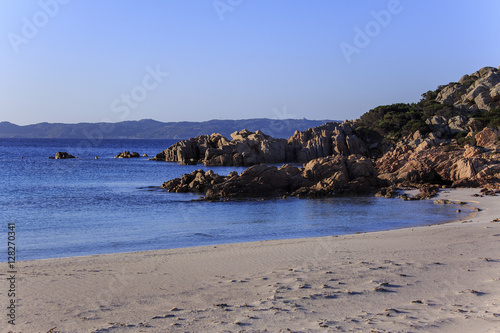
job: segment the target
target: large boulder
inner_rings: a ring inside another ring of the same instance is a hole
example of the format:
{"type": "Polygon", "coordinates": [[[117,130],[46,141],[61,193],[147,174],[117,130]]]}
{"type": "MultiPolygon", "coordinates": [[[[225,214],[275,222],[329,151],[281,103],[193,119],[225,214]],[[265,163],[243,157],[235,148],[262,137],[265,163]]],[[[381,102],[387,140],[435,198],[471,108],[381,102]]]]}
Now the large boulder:
{"type": "Polygon", "coordinates": [[[346,164],[346,158],[343,156],[337,155],[339,156],[332,156],[320,158],[312,160],[305,165],[302,174],[303,178],[308,179],[315,182],[337,175],[337,177],[344,177],[347,182],[348,178],[348,170],[346,164]]]}
{"type": "Polygon", "coordinates": [[[210,135],[201,135],[195,138],[179,141],[157,155],[152,159],[159,161],[177,162],[183,165],[197,164],[204,159],[206,151],[209,149],[218,149],[228,144],[229,140],[217,133],[210,135]]]}
{"type": "Polygon", "coordinates": [[[462,115],[458,115],[449,119],[448,120],[448,127],[451,133],[463,132],[467,132],[468,119],[464,116],[462,115]]]}
{"type": "Polygon", "coordinates": [[[221,176],[215,173],[211,170],[206,172],[200,169],[201,170],[196,170],[188,174],[184,174],[182,177],[171,180],[163,183],[161,187],[162,189],[166,189],[170,192],[178,192],[183,193],[187,192],[200,193],[205,193],[208,189],[217,184],[221,183],[227,179],[233,176],[235,174],[231,174],[228,176],[221,176]]]}
{"type": "Polygon", "coordinates": [[[317,127],[309,129],[305,131],[297,132],[288,139],[288,143],[293,149],[296,162],[305,163],[314,159],[334,155],[338,155],[347,156],[353,154],[368,155],[368,149],[366,143],[355,134],[355,122],[350,121],[346,121],[342,123],[329,122],[317,127]]]}
{"type": "Polygon", "coordinates": [[[463,84],[466,80],[470,78],[467,74],[467,78],[463,77],[457,84],[450,84],[444,87],[439,93],[436,99],[440,102],[444,104],[454,104],[461,101],[461,96],[467,92],[467,86],[463,84]]]}
{"type": "Polygon", "coordinates": [[[328,122],[320,126],[302,131],[301,132],[297,131],[288,140],[288,144],[293,148],[295,161],[301,163],[305,163],[316,158],[328,156],[332,154],[332,135],[338,126],[338,124],[332,122],[328,122]]]}
{"type": "Polygon", "coordinates": [[[256,165],[250,167],[238,176],[232,177],[221,183],[213,186],[207,190],[205,200],[217,200],[221,198],[240,198],[263,197],[272,197],[281,195],[286,193],[290,183],[286,173],[274,166],[260,165],[256,165]]]}
{"type": "Polygon", "coordinates": [[[439,138],[448,137],[451,133],[451,131],[449,125],[449,120],[444,117],[440,116],[433,116],[425,121],[428,126],[434,134],[436,136],[439,138]]]}
{"type": "Polygon", "coordinates": [[[500,83],[497,83],[490,91],[490,96],[493,101],[497,101],[500,100],[500,83]]]}
{"type": "Polygon", "coordinates": [[[475,138],[478,146],[488,148],[499,148],[500,132],[499,130],[487,127],[484,128],[484,129],[475,135],[475,138]]]}
{"type": "Polygon", "coordinates": [[[304,186],[296,190],[291,194],[300,197],[321,197],[342,194],[366,194],[375,191],[382,186],[382,182],[375,177],[377,173],[371,160],[363,156],[358,155],[342,156],[338,155],[313,160],[306,164],[302,172],[303,178],[313,183],[311,186],[304,186]]]}

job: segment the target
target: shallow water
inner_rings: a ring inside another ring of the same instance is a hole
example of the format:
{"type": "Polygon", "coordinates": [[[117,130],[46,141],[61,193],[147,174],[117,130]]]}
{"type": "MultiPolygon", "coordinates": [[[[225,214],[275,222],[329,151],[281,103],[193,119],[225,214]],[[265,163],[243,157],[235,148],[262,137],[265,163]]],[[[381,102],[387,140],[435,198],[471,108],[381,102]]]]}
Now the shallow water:
{"type": "Polygon", "coordinates": [[[17,260],[23,260],[173,248],[263,240],[336,235],[392,229],[437,223],[467,216],[467,209],[458,214],[455,207],[448,205],[435,205],[428,201],[410,201],[369,197],[351,197],[320,199],[285,199],[220,202],[192,201],[199,197],[191,194],[178,194],[150,188],[196,169],[212,170],[225,175],[234,170],[241,172],[245,168],[225,167],[183,166],[173,163],[149,161],[145,158],[125,159],[113,159],[114,155],[125,150],[135,151],[153,156],[172,144],[173,140],[101,140],[97,141],[52,139],[0,139],[0,173],[2,177],[0,192],[1,218],[7,236],[7,223],[16,222],[17,260]],[[80,158],[68,160],[47,159],[58,151],[65,151],[80,158]]]}

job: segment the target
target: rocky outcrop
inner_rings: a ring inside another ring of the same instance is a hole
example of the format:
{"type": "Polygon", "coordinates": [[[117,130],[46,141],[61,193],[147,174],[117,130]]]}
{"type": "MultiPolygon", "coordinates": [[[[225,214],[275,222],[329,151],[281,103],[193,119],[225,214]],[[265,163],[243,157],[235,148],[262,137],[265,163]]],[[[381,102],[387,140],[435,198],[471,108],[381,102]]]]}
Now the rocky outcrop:
{"type": "Polygon", "coordinates": [[[49,157],[49,158],[54,159],[71,159],[76,158],[75,156],[71,155],[66,152],[57,152],[53,158],[49,157]]]}
{"type": "MultiPolygon", "coordinates": [[[[437,190],[436,184],[459,187],[468,186],[487,186],[491,188],[500,187],[500,163],[499,130],[486,127],[475,135],[477,146],[466,145],[462,147],[455,142],[440,137],[438,130],[424,135],[419,131],[398,143],[378,159],[374,160],[360,154],[351,154],[360,147],[349,143],[349,131],[338,124],[329,123],[321,127],[302,132],[297,132],[288,142],[286,146],[299,156],[306,159],[315,156],[330,153],[330,155],[312,159],[299,168],[288,163],[280,167],[259,164],[252,166],[239,175],[234,172],[227,176],[220,176],[211,171],[206,172],[199,170],[162,184],[162,188],[175,192],[190,192],[205,194],[206,200],[230,199],[234,198],[292,196],[303,197],[322,197],[340,194],[363,194],[375,192],[386,186],[393,185],[392,190],[381,190],[378,195],[383,196],[392,196],[396,194],[395,185],[416,186],[422,189],[422,193],[414,198],[430,198],[437,190]],[[334,138],[329,142],[328,137],[334,138]]],[[[236,153],[247,157],[254,156],[252,163],[273,159],[265,157],[266,152],[272,152],[274,148],[265,145],[262,141],[270,141],[263,133],[242,131],[233,134],[231,141],[225,145],[222,137],[214,135],[195,139],[206,144],[193,146],[191,152],[195,151],[200,155],[204,151],[204,163],[208,164],[218,157],[223,159],[231,157],[233,164],[236,153]],[[247,150],[228,150],[242,147],[247,150]]],[[[434,125],[442,124],[450,129],[450,121],[440,122],[435,118],[434,125]]],[[[466,124],[458,117],[453,123],[466,124]]],[[[181,147],[189,147],[186,140],[181,147]]],[[[287,149],[279,146],[274,149],[287,149]]]]}
{"type": "Polygon", "coordinates": [[[239,175],[235,172],[227,176],[220,176],[211,171],[205,172],[198,170],[191,173],[164,183],[161,187],[172,192],[182,192],[205,193],[205,200],[233,199],[240,198],[293,196],[302,197],[319,197],[332,196],[336,194],[355,194],[368,193],[380,187],[381,183],[376,177],[376,171],[372,162],[368,158],[358,155],[352,155],[348,157],[338,155],[314,159],[301,168],[288,164],[279,167],[264,165],[256,165],[250,167],[239,175]]]}
{"type": "Polygon", "coordinates": [[[449,84],[441,89],[436,99],[440,103],[452,104],[456,108],[466,111],[487,111],[500,107],[500,73],[499,69],[492,67],[485,67],[470,75],[463,76],[458,82],[449,84]]]}
{"type": "Polygon", "coordinates": [[[276,166],[256,165],[249,168],[239,175],[237,172],[232,172],[227,176],[221,176],[210,170],[206,172],[202,170],[196,170],[191,173],[164,183],[161,187],[171,192],[191,192],[201,194],[206,194],[206,200],[218,200],[219,198],[266,197],[278,196],[289,192],[293,186],[295,179],[300,184],[300,172],[298,168],[290,165],[285,165],[278,169],[276,166]]]}
{"type": "Polygon", "coordinates": [[[366,143],[359,138],[354,132],[355,122],[346,121],[343,123],[336,123],[332,122],[326,123],[320,126],[296,133],[288,139],[288,144],[293,148],[294,156],[294,161],[300,163],[305,163],[317,158],[333,155],[338,155],[347,156],[352,154],[367,155],[368,151],[366,143]]]}
{"type": "Polygon", "coordinates": [[[280,163],[287,162],[291,159],[290,150],[285,139],[275,139],[267,135],[260,131],[252,132],[245,130],[231,134],[231,140],[227,145],[217,149],[210,150],[205,154],[204,163],[211,166],[220,165],[250,166],[262,163],[280,163]],[[225,163],[227,161],[230,163],[225,163]]]}
{"type": "Polygon", "coordinates": [[[204,135],[191,139],[178,142],[154,157],[153,159],[159,161],[165,161],[178,162],[181,164],[193,164],[202,163],[208,166],[249,166],[262,163],[279,163],[288,161],[290,151],[285,139],[275,139],[267,135],[260,131],[252,132],[245,130],[231,134],[232,140],[228,140],[220,134],[204,135]]]}
{"type": "Polygon", "coordinates": [[[498,144],[498,133],[492,129],[486,128],[476,135],[476,141],[481,142],[484,147],[470,146],[461,147],[448,141],[439,143],[425,141],[416,147],[403,142],[398,143],[395,148],[376,161],[376,167],[380,178],[396,184],[426,183],[437,184],[443,184],[455,186],[482,186],[486,183],[500,184],[500,150],[498,144]]]}
{"type": "Polygon", "coordinates": [[[441,116],[434,116],[426,120],[426,123],[434,135],[438,138],[446,138],[453,134],[461,132],[468,132],[473,130],[475,124],[473,120],[469,120],[463,115],[458,115],[450,118],[446,118],[441,116]]]}
{"type": "Polygon", "coordinates": [[[125,151],[120,153],[117,155],[113,157],[115,158],[136,158],[140,157],[140,154],[136,152],[125,151]]]}
{"type": "Polygon", "coordinates": [[[155,156],[152,160],[160,161],[177,162],[183,165],[196,164],[203,161],[205,154],[208,149],[219,149],[229,144],[229,140],[223,137],[222,135],[215,133],[211,135],[203,135],[187,140],[181,140],[155,156]]]}
{"type": "Polygon", "coordinates": [[[313,184],[309,186],[303,186],[292,193],[292,195],[300,197],[319,197],[336,195],[341,194],[365,194],[373,192],[382,186],[381,182],[376,176],[376,171],[373,164],[370,159],[359,155],[351,155],[347,157],[338,155],[313,160],[306,164],[302,172],[302,177],[313,184]]]}
{"type": "Polygon", "coordinates": [[[245,130],[231,134],[231,141],[219,134],[205,135],[178,142],[155,156],[152,160],[177,162],[181,164],[193,164],[202,163],[208,166],[249,166],[266,163],[305,163],[313,159],[334,155],[348,156],[352,154],[367,155],[369,150],[365,142],[355,134],[355,122],[336,123],[331,122],[301,132],[296,131],[294,135],[287,140],[273,138],[260,131],[252,132],[245,130]]]}
{"type": "Polygon", "coordinates": [[[200,169],[184,175],[182,177],[171,180],[162,184],[161,188],[166,189],[170,192],[187,193],[185,192],[201,193],[205,193],[209,188],[226,180],[234,176],[238,176],[236,172],[230,173],[229,176],[220,176],[216,174],[211,170],[206,172],[200,169]]]}
{"type": "MultiPolygon", "coordinates": [[[[434,133],[423,135],[417,132],[405,140],[401,141],[375,162],[363,155],[353,154],[346,156],[339,154],[312,159],[301,168],[288,164],[279,167],[260,164],[252,166],[240,174],[234,172],[227,176],[220,176],[211,171],[198,170],[162,184],[162,188],[175,192],[191,192],[205,195],[206,200],[264,197],[292,196],[301,197],[324,197],[342,194],[362,194],[373,193],[392,184],[388,189],[379,191],[378,195],[389,197],[396,195],[398,185],[421,187],[421,193],[415,199],[430,198],[440,189],[437,185],[477,187],[486,185],[490,188],[500,188],[500,155],[498,130],[486,128],[476,134],[476,141],[481,143],[483,147],[466,145],[462,147],[448,140],[438,139],[434,133]]],[[[307,146],[310,154],[321,152],[315,148],[323,147],[319,138],[326,135],[311,132],[305,141],[319,143],[307,146]]],[[[240,138],[234,136],[233,140],[248,139],[248,134],[240,138]]]]}
{"type": "MultiPolygon", "coordinates": [[[[500,163],[499,130],[486,128],[474,135],[478,146],[465,145],[463,148],[454,141],[440,137],[439,130],[443,128],[451,129],[450,124],[458,124],[459,129],[467,123],[460,118],[456,118],[452,123],[435,118],[434,125],[444,125],[425,135],[417,131],[392,147],[382,157],[373,160],[361,154],[351,154],[358,149],[366,153],[362,143],[356,146],[349,142],[350,132],[346,130],[345,124],[328,123],[323,126],[303,132],[297,132],[288,142],[286,147],[292,147],[295,155],[305,159],[329,153],[331,155],[314,158],[306,163],[301,168],[288,164],[279,167],[260,164],[252,166],[240,174],[234,172],[227,176],[220,176],[211,171],[206,172],[198,170],[163,184],[162,188],[175,192],[190,192],[205,194],[205,199],[212,200],[242,198],[290,196],[303,197],[322,197],[340,194],[362,194],[371,193],[391,185],[390,189],[382,190],[377,195],[389,197],[397,194],[397,186],[418,186],[422,192],[413,199],[431,198],[441,185],[460,187],[469,186],[487,186],[491,188],[500,187],[500,163]]],[[[231,142],[222,144],[224,138],[214,135],[195,140],[213,145],[196,145],[190,151],[204,152],[204,163],[208,164],[218,157],[224,159],[231,155],[233,163],[235,154],[241,154],[246,157],[254,156],[252,163],[266,160],[264,152],[271,152],[272,148],[263,149],[263,141],[270,141],[263,133],[242,131],[233,134],[231,142]],[[243,146],[248,151],[228,150],[243,146]]],[[[185,142],[181,147],[189,147],[185,142]]],[[[287,149],[279,146],[275,149],[287,149]]]]}
{"type": "Polygon", "coordinates": [[[273,197],[282,195],[288,192],[288,188],[290,183],[290,179],[284,171],[274,166],[260,165],[256,165],[249,168],[236,177],[232,177],[225,181],[210,188],[206,193],[206,200],[217,200],[221,198],[237,198],[260,197],[273,197]]]}

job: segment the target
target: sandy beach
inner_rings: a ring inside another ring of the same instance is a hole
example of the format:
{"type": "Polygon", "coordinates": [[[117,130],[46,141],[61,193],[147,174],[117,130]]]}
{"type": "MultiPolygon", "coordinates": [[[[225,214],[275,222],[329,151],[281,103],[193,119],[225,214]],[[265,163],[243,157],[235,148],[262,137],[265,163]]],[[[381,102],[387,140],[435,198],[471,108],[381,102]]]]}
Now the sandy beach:
{"type": "MultiPolygon", "coordinates": [[[[437,199],[464,201],[482,210],[465,220],[430,226],[342,236],[257,242],[179,249],[17,262],[17,303],[15,326],[7,324],[6,305],[0,327],[3,332],[213,332],[500,332],[500,222],[492,222],[500,217],[500,196],[473,197],[477,189],[442,190],[437,199]]],[[[2,288],[2,304],[7,305],[6,282],[2,288]]],[[[3,268],[3,280],[9,277],[3,268]]]]}

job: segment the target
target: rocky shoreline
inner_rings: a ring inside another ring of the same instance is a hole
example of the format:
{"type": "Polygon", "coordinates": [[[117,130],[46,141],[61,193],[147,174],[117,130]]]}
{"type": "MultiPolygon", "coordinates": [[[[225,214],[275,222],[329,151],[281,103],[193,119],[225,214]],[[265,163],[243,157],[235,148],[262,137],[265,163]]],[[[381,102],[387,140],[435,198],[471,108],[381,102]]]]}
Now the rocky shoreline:
{"type": "Polygon", "coordinates": [[[249,166],[241,175],[233,172],[227,176],[222,176],[210,171],[198,170],[163,183],[162,188],[172,192],[191,192],[204,195],[205,200],[244,198],[263,198],[288,196],[305,197],[321,197],[337,195],[376,194],[382,196],[394,196],[398,187],[410,186],[423,189],[420,198],[431,197],[440,186],[461,187],[481,187],[489,189],[500,189],[500,131],[497,123],[500,118],[500,71],[492,67],[486,67],[473,74],[464,76],[458,83],[451,83],[424,94],[421,102],[415,105],[398,105],[379,107],[362,116],[359,120],[338,123],[330,122],[301,132],[297,131],[288,140],[272,138],[261,131],[252,132],[245,130],[231,134],[231,140],[216,133],[180,141],[155,156],[153,160],[174,162],[191,165],[201,163],[207,166],[249,166]],[[399,131],[394,131],[394,120],[412,116],[403,128],[410,134],[398,138],[399,131]]]}
{"type": "Polygon", "coordinates": [[[335,155],[312,159],[301,168],[288,163],[280,167],[262,164],[252,166],[240,174],[233,172],[227,176],[221,176],[211,171],[197,170],[178,178],[163,183],[162,188],[172,192],[191,192],[205,195],[206,200],[238,198],[297,196],[295,197],[323,197],[337,195],[377,194],[383,196],[395,196],[396,192],[390,188],[412,187],[421,188],[424,193],[421,198],[433,197],[427,193],[430,186],[473,187],[499,188],[500,161],[499,132],[489,128],[485,128],[475,136],[479,146],[470,146],[460,147],[457,143],[449,142],[422,141],[418,146],[415,141],[401,142],[376,160],[358,154],[348,155],[335,155]]]}
{"type": "Polygon", "coordinates": [[[357,155],[346,156],[334,156],[324,157],[312,160],[303,167],[299,168],[290,164],[286,164],[280,167],[265,165],[253,165],[240,174],[233,172],[226,176],[221,176],[210,170],[206,172],[202,170],[197,170],[178,178],[163,183],[161,187],[171,192],[189,192],[205,194],[205,200],[214,200],[234,198],[277,197],[289,196],[304,197],[321,197],[339,194],[366,194],[380,187],[382,181],[375,177],[376,171],[370,159],[357,155]]]}

